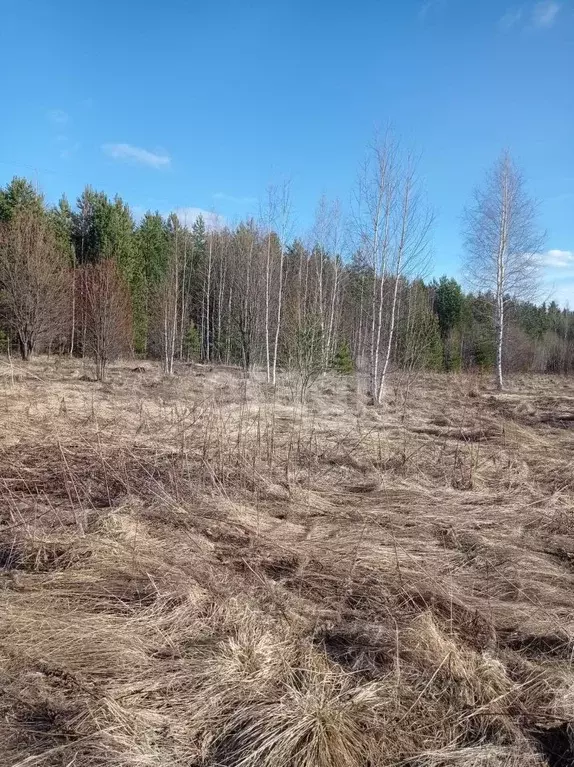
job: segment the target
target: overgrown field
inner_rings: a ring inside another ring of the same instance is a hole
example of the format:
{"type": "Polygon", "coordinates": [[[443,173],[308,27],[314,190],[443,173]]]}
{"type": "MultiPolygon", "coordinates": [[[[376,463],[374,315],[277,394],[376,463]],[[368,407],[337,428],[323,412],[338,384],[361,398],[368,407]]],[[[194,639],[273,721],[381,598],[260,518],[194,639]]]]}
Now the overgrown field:
{"type": "Polygon", "coordinates": [[[5,767],[356,767],[523,766],[573,764],[574,690],[574,381],[563,378],[515,378],[501,395],[480,378],[439,376],[393,382],[385,410],[371,408],[353,377],[320,379],[302,406],[285,379],[274,392],[256,375],[246,382],[237,371],[186,367],[168,381],[148,362],[143,369],[115,366],[105,386],[86,379],[76,363],[45,360],[12,370],[3,362],[0,372],[0,766],[5,767]]]}

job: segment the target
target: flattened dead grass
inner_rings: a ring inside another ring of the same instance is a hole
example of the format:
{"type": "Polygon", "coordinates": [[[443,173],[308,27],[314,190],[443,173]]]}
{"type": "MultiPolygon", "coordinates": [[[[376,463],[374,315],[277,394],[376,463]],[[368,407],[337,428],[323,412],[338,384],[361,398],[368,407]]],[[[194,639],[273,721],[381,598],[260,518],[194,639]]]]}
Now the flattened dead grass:
{"type": "Polygon", "coordinates": [[[233,371],[184,368],[174,380],[164,381],[155,366],[115,368],[106,387],[85,379],[75,362],[41,361],[0,379],[0,765],[8,767],[201,767],[407,767],[569,765],[574,758],[574,519],[572,406],[574,383],[549,377],[516,379],[511,392],[498,395],[481,378],[428,376],[403,388],[398,378],[384,413],[365,406],[360,386],[348,379],[320,379],[303,406],[285,385],[272,392],[255,376],[247,381],[233,371]]]}

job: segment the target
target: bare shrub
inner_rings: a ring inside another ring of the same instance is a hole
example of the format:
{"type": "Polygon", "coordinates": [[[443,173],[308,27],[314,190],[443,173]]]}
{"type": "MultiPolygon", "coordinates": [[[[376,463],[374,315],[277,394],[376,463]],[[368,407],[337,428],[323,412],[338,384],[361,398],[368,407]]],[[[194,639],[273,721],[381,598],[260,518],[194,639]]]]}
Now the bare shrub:
{"type": "Polygon", "coordinates": [[[58,247],[43,213],[32,210],[24,210],[16,213],[11,219],[0,226],[0,307],[5,324],[17,338],[22,359],[29,360],[42,342],[46,343],[64,331],[70,286],[68,266],[65,255],[58,247]]]}
{"type": "Polygon", "coordinates": [[[76,275],[79,285],[84,353],[95,361],[97,379],[104,381],[108,363],[116,359],[131,348],[131,310],[128,290],[116,264],[111,260],[106,260],[94,265],[88,265],[77,271],[76,275]]]}

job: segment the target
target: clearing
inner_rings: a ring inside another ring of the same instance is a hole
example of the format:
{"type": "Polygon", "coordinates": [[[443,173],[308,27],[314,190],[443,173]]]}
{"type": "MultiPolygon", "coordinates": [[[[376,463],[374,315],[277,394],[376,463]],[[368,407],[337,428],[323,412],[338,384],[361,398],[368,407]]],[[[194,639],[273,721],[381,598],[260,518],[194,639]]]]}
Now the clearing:
{"type": "Polygon", "coordinates": [[[515,377],[502,395],[478,377],[435,375],[394,382],[385,412],[369,407],[354,377],[327,377],[315,383],[302,406],[285,378],[273,392],[256,373],[246,381],[238,371],[187,366],[167,381],[152,363],[114,365],[106,385],[84,379],[79,362],[43,359],[12,371],[4,363],[0,372],[0,766],[9,767],[389,767],[572,765],[574,709],[574,381],[565,378],[515,377]]]}

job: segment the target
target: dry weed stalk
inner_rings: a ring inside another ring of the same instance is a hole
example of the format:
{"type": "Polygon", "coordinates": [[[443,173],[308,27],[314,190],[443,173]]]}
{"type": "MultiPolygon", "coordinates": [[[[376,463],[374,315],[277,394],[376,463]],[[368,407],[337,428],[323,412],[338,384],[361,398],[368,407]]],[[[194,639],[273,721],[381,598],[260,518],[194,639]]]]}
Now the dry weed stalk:
{"type": "Polygon", "coordinates": [[[35,362],[32,375],[14,383],[0,415],[6,436],[0,448],[2,512],[0,531],[0,731],[2,767],[189,765],[248,767],[412,767],[553,765],[552,750],[571,760],[570,732],[574,716],[573,496],[566,470],[571,431],[548,414],[563,413],[569,393],[560,382],[530,380],[520,396],[479,390],[462,377],[448,390],[437,376],[410,382],[409,404],[389,402],[384,416],[361,406],[360,397],[339,379],[321,379],[302,405],[280,383],[270,396],[256,374],[249,382],[216,370],[203,379],[188,373],[166,381],[151,367],[135,378],[129,369],[112,365],[106,386],[80,380],[73,360],[63,363],[35,362]]]}

